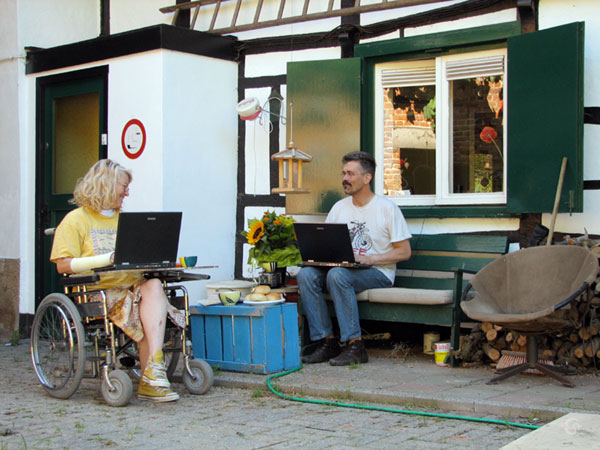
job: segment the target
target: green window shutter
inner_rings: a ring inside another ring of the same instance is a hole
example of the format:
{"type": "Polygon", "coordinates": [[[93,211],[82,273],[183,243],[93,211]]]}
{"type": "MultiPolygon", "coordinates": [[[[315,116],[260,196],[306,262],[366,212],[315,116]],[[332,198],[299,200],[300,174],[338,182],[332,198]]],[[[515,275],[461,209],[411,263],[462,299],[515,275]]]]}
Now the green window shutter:
{"type": "Polygon", "coordinates": [[[303,166],[303,185],[310,188],[310,194],[286,195],[286,211],[291,214],[304,214],[327,213],[333,204],[344,196],[341,184],[342,156],[351,151],[360,150],[361,68],[361,58],[350,58],[346,59],[302,62],[289,62],[287,68],[287,140],[293,139],[295,147],[313,156],[313,161],[303,166]]]}
{"type": "Polygon", "coordinates": [[[566,155],[568,161],[559,208],[561,212],[581,212],[583,208],[583,66],[584,22],[579,22],[527,34],[508,39],[508,190],[508,211],[528,213],[552,212],[562,159],[566,155]]]}

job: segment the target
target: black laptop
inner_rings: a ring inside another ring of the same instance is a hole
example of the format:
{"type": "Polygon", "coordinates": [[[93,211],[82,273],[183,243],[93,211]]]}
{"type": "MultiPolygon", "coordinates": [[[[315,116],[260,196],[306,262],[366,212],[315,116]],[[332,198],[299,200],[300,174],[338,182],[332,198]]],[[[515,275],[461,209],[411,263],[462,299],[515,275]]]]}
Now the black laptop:
{"type": "Polygon", "coordinates": [[[348,226],[340,223],[295,223],[294,227],[296,234],[300,253],[304,266],[340,267],[357,268],[362,269],[371,267],[370,265],[362,264],[355,261],[348,226]]]}
{"type": "Polygon", "coordinates": [[[94,270],[98,272],[113,270],[170,268],[175,267],[176,263],[182,216],[182,212],[122,212],[119,216],[113,264],[94,270]]]}

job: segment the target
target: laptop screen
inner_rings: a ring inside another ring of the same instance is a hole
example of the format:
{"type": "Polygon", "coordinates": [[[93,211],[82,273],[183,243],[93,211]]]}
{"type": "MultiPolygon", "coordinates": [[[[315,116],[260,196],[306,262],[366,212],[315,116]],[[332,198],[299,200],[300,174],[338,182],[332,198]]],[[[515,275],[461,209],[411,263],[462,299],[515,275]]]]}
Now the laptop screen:
{"type": "Polygon", "coordinates": [[[297,237],[299,250],[303,261],[308,261],[334,263],[354,263],[355,260],[350,238],[349,230],[346,224],[334,223],[295,223],[294,227],[297,237]]]}
{"type": "Polygon", "coordinates": [[[177,256],[182,216],[182,212],[122,212],[119,216],[117,235],[115,249],[115,265],[172,262],[174,267],[177,256]]]}

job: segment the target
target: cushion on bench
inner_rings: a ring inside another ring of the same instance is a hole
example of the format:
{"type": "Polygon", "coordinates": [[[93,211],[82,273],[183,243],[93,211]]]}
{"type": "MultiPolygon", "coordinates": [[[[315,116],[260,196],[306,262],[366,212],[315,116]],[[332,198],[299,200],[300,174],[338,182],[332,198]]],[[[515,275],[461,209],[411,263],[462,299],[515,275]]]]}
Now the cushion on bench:
{"type": "MultiPolygon", "coordinates": [[[[369,300],[369,292],[373,290],[374,289],[368,289],[363,291],[356,293],[357,299],[357,301],[366,302],[370,301],[369,300]]],[[[331,300],[331,297],[329,293],[325,293],[323,297],[327,300],[331,300]]]]}
{"type": "Polygon", "coordinates": [[[379,303],[414,304],[425,305],[440,305],[453,303],[453,290],[418,289],[397,287],[390,288],[380,288],[368,290],[368,297],[370,302],[379,303]]]}

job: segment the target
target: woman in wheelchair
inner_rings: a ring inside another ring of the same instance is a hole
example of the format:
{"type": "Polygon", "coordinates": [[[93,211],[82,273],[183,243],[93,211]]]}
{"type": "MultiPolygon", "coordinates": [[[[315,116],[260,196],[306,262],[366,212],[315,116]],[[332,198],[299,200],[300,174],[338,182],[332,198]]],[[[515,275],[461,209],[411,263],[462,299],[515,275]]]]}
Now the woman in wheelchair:
{"type": "MultiPolygon", "coordinates": [[[[119,213],[124,199],[129,195],[129,185],[132,180],[131,172],[113,161],[107,159],[98,161],[76,185],[72,202],[79,207],[67,214],[55,231],[54,241],[50,259],[56,263],[58,272],[62,274],[73,274],[87,272],[95,268],[108,265],[112,262],[119,213]]],[[[160,402],[177,401],[180,395],[170,389],[170,383],[167,377],[162,349],[167,316],[179,327],[185,327],[185,316],[169,303],[159,279],[144,279],[141,273],[131,272],[109,272],[101,276],[98,288],[104,290],[108,305],[108,314],[111,320],[138,344],[141,373],[138,392],[138,399],[160,402]]]]}

